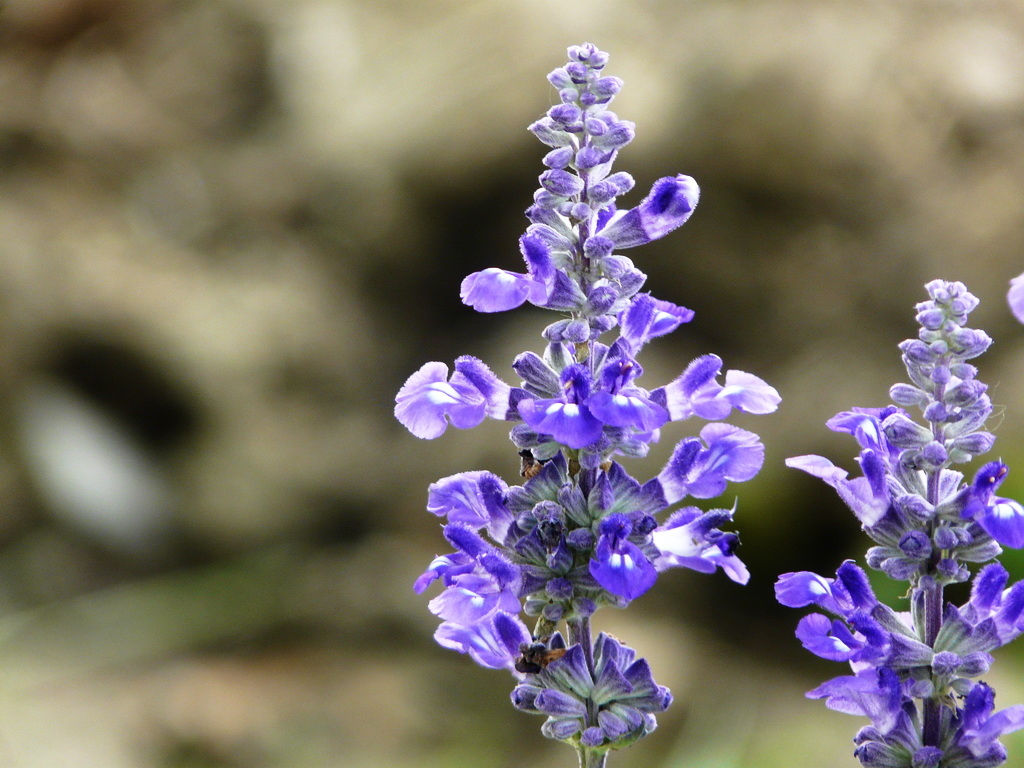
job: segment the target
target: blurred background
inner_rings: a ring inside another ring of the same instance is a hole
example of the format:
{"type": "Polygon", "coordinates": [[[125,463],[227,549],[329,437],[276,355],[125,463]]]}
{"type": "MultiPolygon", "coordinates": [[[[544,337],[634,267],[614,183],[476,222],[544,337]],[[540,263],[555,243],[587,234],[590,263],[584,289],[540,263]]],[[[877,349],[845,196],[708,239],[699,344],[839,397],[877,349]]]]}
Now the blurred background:
{"type": "MultiPolygon", "coordinates": [[[[853,766],[851,738],[863,722],[803,698],[803,692],[843,669],[806,654],[791,634],[801,613],[776,607],[771,586],[780,571],[833,569],[868,546],[852,516],[824,484],[782,466],[786,456],[816,451],[852,468],[856,445],[826,431],[824,420],[850,405],[883,405],[901,370],[896,344],[915,332],[912,308],[930,278],[962,279],[983,302],[971,319],[997,340],[980,365],[994,399],[998,455],[1015,467],[1002,490],[1024,496],[1024,332],[1005,308],[1007,280],[1024,270],[1024,11],[1017,0],[873,2],[798,0],[487,2],[376,0],[7,0],[0,12],[0,763],[15,768],[302,768],[570,766],[572,751],[539,736],[540,721],[511,709],[511,679],[434,645],[435,620],[410,585],[435,554],[449,549],[424,505],[427,483],[463,469],[489,469],[516,483],[518,459],[499,422],[422,443],[391,418],[394,392],[421,363],[474,353],[511,382],[513,354],[541,347],[542,310],[480,316],[458,302],[462,276],[488,266],[520,269],[517,244],[544,150],[524,129],[557,99],[544,76],[585,39],[612,53],[608,72],[626,80],[614,109],[639,127],[616,167],[637,177],[633,205],[657,177],[684,171],[702,184],[701,208],[680,232],[633,253],[655,295],[696,310],[694,322],[646,349],[647,384],[668,382],[696,355],[712,351],[777,386],[785,400],[777,415],[735,421],[762,434],[769,453],[760,477],[735,489],[750,585],[675,570],[626,612],[602,611],[596,623],[638,649],[677,698],[656,732],[610,765],[691,768],[853,766]]],[[[990,677],[1002,706],[1024,701],[1024,648],[1003,649],[990,677]]],[[[628,465],[635,477],[652,477],[688,426],[673,425],[648,459],[628,465]]],[[[1021,761],[1024,736],[1005,739],[1021,761]]],[[[1022,578],[1024,561],[1012,552],[1006,560],[1022,578]]]]}

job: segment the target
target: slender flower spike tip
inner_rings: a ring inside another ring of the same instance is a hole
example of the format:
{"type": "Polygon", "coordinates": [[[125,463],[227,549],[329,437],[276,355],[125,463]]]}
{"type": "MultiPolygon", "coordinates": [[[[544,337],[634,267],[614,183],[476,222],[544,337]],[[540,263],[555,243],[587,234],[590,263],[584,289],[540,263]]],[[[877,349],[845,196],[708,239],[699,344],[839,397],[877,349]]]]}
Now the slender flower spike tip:
{"type": "Polygon", "coordinates": [[[877,600],[862,569],[850,561],[840,566],[834,579],[807,572],[782,574],[776,584],[776,598],[786,607],[818,609],[800,621],[796,634],[806,649],[824,659],[849,663],[853,675],[837,676],[806,695],[825,699],[829,708],[870,718],[855,738],[855,755],[863,765],[881,768],[979,768],[1004,764],[1008,756],[998,737],[1024,726],[1024,705],[994,711],[994,690],[976,679],[990,669],[993,651],[1024,633],[1024,580],[1007,587],[1008,573],[998,562],[984,566],[973,578],[970,599],[959,607],[944,601],[944,586],[971,579],[970,565],[996,559],[1003,547],[1024,548],[1024,506],[995,494],[1009,470],[1000,460],[985,463],[968,480],[957,468],[991,449],[995,438],[983,428],[993,408],[971,361],[992,344],[986,333],[966,327],[968,315],[979,301],[961,284],[937,280],[926,284],[929,299],[917,305],[918,336],[899,345],[909,381],[890,388],[893,404],[882,408],[854,408],[829,419],[828,428],[856,438],[861,475],[850,479],[847,472],[819,455],[790,458],[786,463],[823,480],[835,489],[875,544],[866,553],[866,564],[894,579],[909,582],[907,612],[897,612],[877,600]]]}
{"type": "Polygon", "coordinates": [[[430,484],[426,509],[442,520],[444,537],[454,551],[437,556],[413,584],[417,594],[439,585],[427,608],[440,619],[435,641],[489,668],[509,670],[517,679],[512,702],[521,711],[544,715],[543,735],[572,745],[583,767],[603,766],[608,754],[651,732],[672,696],[654,681],[648,663],[609,635],[590,636],[591,616],[603,606],[624,607],[650,590],[664,570],[680,567],[707,574],[720,569],[733,581],[745,585],[750,575],[737,553],[740,538],[730,530],[737,507],[703,509],[685,501],[712,499],[757,474],[764,462],[764,447],[755,433],[721,422],[735,410],[752,414],[771,414],[780,404],[776,390],[753,374],[727,369],[714,353],[698,357],[673,382],[650,388],[638,356],[646,345],[693,320],[693,311],[641,290],[647,278],[622,251],[665,236],[689,220],[700,196],[696,182],[684,174],[661,178],[634,208],[619,207],[618,200],[635,186],[628,173],[611,170],[619,152],[634,139],[635,127],[609,109],[622,81],[603,73],[608,56],[589,43],[568,49],[569,61],[548,75],[559,101],[528,129],[549,149],[519,245],[523,271],[491,266],[462,280],[462,302],[482,313],[508,311],[526,303],[558,314],[542,331],[544,350],[520,352],[510,365],[520,382],[511,387],[475,356],[458,357],[451,372],[444,362],[427,362],[404,383],[396,398],[395,417],[417,437],[435,440],[451,426],[466,430],[489,418],[508,421],[524,484],[511,486],[487,470],[463,471],[430,484]],[[692,419],[696,435],[680,439],[663,471],[644,483],[630,476],[619,461],[644,455],[670,423],[692,419]]]}

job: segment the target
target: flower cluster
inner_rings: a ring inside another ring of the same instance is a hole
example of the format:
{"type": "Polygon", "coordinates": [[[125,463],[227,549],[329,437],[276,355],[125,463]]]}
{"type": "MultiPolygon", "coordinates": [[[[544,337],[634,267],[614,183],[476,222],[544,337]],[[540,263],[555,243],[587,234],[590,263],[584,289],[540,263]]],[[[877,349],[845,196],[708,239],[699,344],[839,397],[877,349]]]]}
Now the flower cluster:
{"type": "Polygon", "coordinates": [[[855,753],[863,765],[890,768],[979,768],[1001,764],[1007,756],[997,738],[1024,725],[1024,705],[994,713],[994,692],[976,679],[990,669],[991,652],[1024,632],[1024,581],[1007,588],[1008,574],[998,562],[985,566],[974,577],[969,601],[959,607],[943,601],[944,586],[971,579],[968,564],[993,560],[1005,546],[1024,547],[1024,507],[995,493],[1008,468],[998,460],[983,465],[968,483],[954,467],[990,450],[995,438],[983,428],[993,408],[971,360],[987,350],[992,341],[984,332],[966,327],[967,316],[979,302],[962,284],[935,280],[926,285],[930,300],[917,304],[918,336],[899,345],[910,382],[896,384],[889,390],[894,405],[884,408],[857,408],[837,415],[827,423],[832,430],[853,435],[862,449],[858,458],[862,475],[853,479],[825,458],[813,455],[790,458],[787,464],[827,481],[848,505],[876,545],[867,550],[867,565],[909,585],[909,612],[896,612],[876,599],[864,571],[851,562],[843,563],[834,579],[807,572],[782,574],[776,585],[777,600],[788,607],[816,606],[831,615],[811,614],[800,621],[796,634],[806,649],[822,658],[849,663],[853,674],[834,678],[807,694],[840,711],[869,717],[872,723],[857,734],[855,753]],[[917,423],[905,409],[918,407],[925,423],[917,423]]]}
{"type": "Polygon", "coordinates": [[[491,471],[466,471],[440,480],[429,487],[427,510],[445,519],[444,535],[455,551],[436,558],[414,585],[419,593],[439,579],[445,588],[428,606],[443,621],[434,636],[441,645],[468,654],[482,666],[510,669],[519,681],[512,702],[524,711],[548,715],[543,734],[573,744],[585,765],[601,764],[607,751],[630,743],[655,727],[654,714],[669,705],[669,691],[655,684],[645,661],[607,635],[590,642],[589,619],[601,606],[623,607],[652,587],[661,571],[678,566],[711,573],[720,567],[731,579],[745,584],[749,574],[734,552],[739,538],[727,528],[735,510],[680,505],[686,499],[710,499],[722,494],[728,483],[751,479],[763,464],[764,448],[756,434],[721,422],[734,410],[763,415],[777,409],[777,391],[753,374],[723,369],[722,359],[710,354],[695,359],[678,378],[661,387],[644,388],[638,354],[650,340],[668,334],[693,317],[692,311],[640,292],[647,278],[621,251],[660,238],[686,222],[698,201],[698,186],[688,176],[662,177],[637,206],[622,210],[615,203],[635,183],[627,173],[610,171],[619,150],[632,140],[635,127],[608,109],[622,81],[602,74],[608,56],[589,44],[569,47],[569,61],[547,77],[558,90],[559,102],[529,128],[550,149],[520,245],[526,272],[489,268],[462,281],[462,301],[482,313],[508,310],[527,302],[563,315],[545,328],[543,354],[525,351],[511,362],[520,384],[510,387],[476,357],[459,357],[450,376],[446,364],[430,361],[408,379],[396,397],[395,416],[418,438],[437,438],[451,425],[468,429],[489,418],[512,422],[510,437],[522,460],[523,485],[511,487],[491,471]],[[659,476],[642,483],[631,477],[616,458],[644,456],[667,423],[693,417],[708,421],[696,436],[680,440],[659,476]],[[537,620],[533,633],[520,621],[521,612],[537,620]],[[568,643],[557,629],[564,623],[568,643]]]}

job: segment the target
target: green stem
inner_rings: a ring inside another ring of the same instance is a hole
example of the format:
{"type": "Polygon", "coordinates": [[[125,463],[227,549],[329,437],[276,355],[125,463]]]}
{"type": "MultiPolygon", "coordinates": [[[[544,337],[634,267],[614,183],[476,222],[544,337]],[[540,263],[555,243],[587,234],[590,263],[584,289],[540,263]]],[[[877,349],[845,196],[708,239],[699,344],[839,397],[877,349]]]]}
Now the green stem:
{"type": "MultiPolygon", "coordinates": [[[[567,622],[570,646],[577,644],[581,646],[592,680],[595,675],[595,667],[589,617],[584,617],[567,622]]],[[[607,750],[594,750],[578,744],[577,749],[580,768],[605,768],[607,757],[607,750]]],[[[593,702],[588,700],[586,723],[587,727],[597,724],[597,709],[593,702]]]]}

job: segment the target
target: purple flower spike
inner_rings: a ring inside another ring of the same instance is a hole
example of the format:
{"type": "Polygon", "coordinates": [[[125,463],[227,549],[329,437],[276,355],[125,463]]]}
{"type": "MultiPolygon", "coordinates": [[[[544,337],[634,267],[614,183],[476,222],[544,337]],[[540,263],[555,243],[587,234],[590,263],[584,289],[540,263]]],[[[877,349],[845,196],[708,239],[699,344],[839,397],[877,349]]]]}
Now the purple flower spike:
{"type": "MultiPolygon", "coordinates": [[[[698,201],[700,191],[692,178],[681,175],[660,178],[639,205],[627,210],[617,200],[636,186],[631,174],[612,169],[620,150],[636,137],[635,125],[609,109],[623,82],[604,71],[608,55],[589,43],[568,48],[568,61],[547,76],[558,93],[554,105],[527,129],[547,148],[519,246],[526,270],[484,269],[463,278],[461,300],[481,313],[503,312],[528,303],[556,314],[539,333],[547,346],[515,355],[516,387],[504,384],[476,357],[458,357],[452,375],[442,362],[427,363],[407,380],[396,397],[395,415],[417,437],[437,438],[451,425],[467,429],[491,418],[513,422],[509,436],[520,461],[521,485],[509,485],[494,473],[480,470],[455,473],[429,485],[426,510],[443,520],[443,535],[456,552],[436,557],[413,584],[419,594],[439,580],[444,587],[427,605],[441,621],[435,640],[487,667],[510,669],[518,681],[511,698],[516,709],[545,716],[541,734],[571,744],[585,765],[603,765],[607,752],[628,746],[656,728],[655,714],[670,706],[671,693],[653,681],[648,663],[607,635],[591,639],[589,617],[604,606],[624,607],[651,588],[662,570],[679,566],[708,574],[720,569],[732,580],[745,585],[751,576],[735,553],[740,537],[728,528],[734,510],[687,507],[662,518],[682,497],[710,498],[757,473],[765,457],[757,435],[723,423],[703,424],[699,436],[681,439],[661,475],[644,481],[631,478],[619,461],[646,456],[669,421],[695,416],[718,421],[736,410],[760,415],[776,410],[779,394],[759,378],[736,370],[723,373],[721,359],[708,354],[670,386],[650,389],[637,354],[652,340],[670,333],[694,317],[691,309],[641,293],[648,276],[620,251],[661,238],[687,221],[698,201]],[[536,622],[534,638],[519,619],[522,614],[536,622]]],[[[959,371],[950,371],[950,412],[970,406],[977,392],[959,371]]],[[[977,448],[983,441],[962,429],[948,452],[953,457],[977,448]]],[[[1004,631],[1016,614],[1009,600],[998,609],[1004,631]]],[[[980,340],[964,337],[961,343],[978,348],[980,340]]]]}
{"type": "MultiPolygon", "coordinates": [[[[999,736],[1024,727],[1024,705],[994,713],[994,694],[988,686],[972,679],[988,673],[993,661],[992,651],[1024,634],[1024,580],[1007,587],[1010,575],[1000,563],[991,563],[976,573],[968,602],[956,607],[944,593],[945,586],[970,580],[971,565],[995,559],[1003,546],[1024,547],[1024,505],[995,494],[1009,470],[1000,460],[986,463],[967,484],[963,473],[952,468],[990,450],[996,437],[983,429],[993,407],[972,361],[992,343],[985,332],[965,327],[968,315],[979,303],[962,283],[934,280],[925,285],[930,299],[916,304],[917,336],[898,345],[910,383],[897,383],[888,390],[895,405],[878,408],[852,408],[827,421],[829,429],[854,436],[861,449],[857,460],[864,475],[853,479],[827,459],[813,455],[793,457],[785,463],[827,481],[854,513],[875,545],[867,551],[866,564],[892,578],[909,582],[901,613],[880,602],[864,570],[850,560],[841,565],[834,581],[807,572],[784,574],[775,586],[778,601],[792,608],[819,604],[836,618],[815,614],[802,618],[796,632],[804,647],[822,658],[849,663],[855,675],[835,678],[807,694],[825,700],[830,709],[869,717],[872,723],[857,734],[855,755],[863,765],[882,768],[994,768],[1008,760],[999,736]]],[[[1011,285],[1010,304],[1024,321],[1024,274],[1011,285]]]]}
{"type": "Polygon", "coordinates": [[[616,216],[600,231],[601,235],[613,241],[619,249],[641,245],[663,237],[686,222],[696,207],[699,197],[699,187],[691,177],[683,175],[665,177],[655,182],[649,195],[636,207],[616,216]]]}

